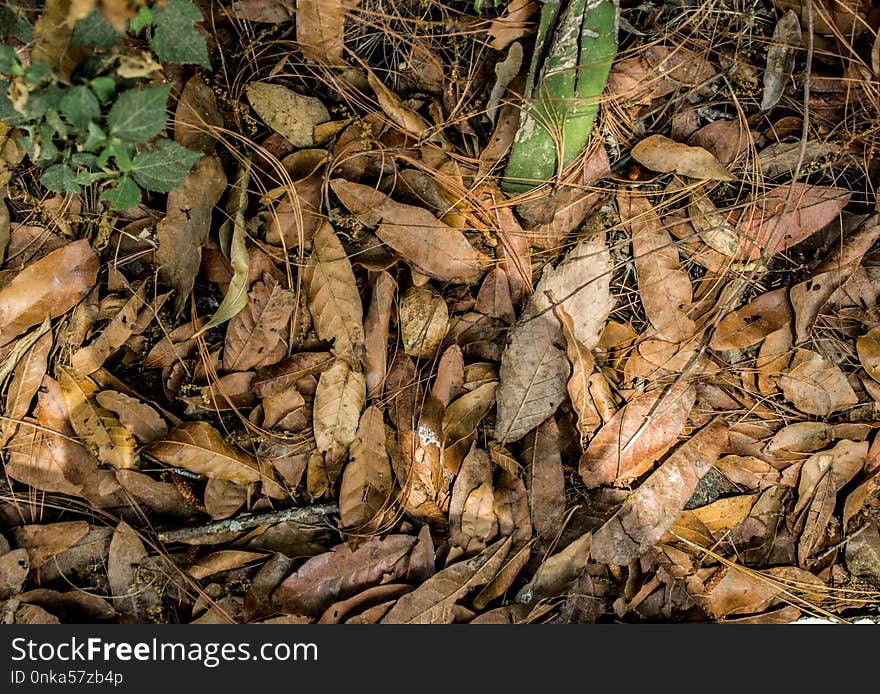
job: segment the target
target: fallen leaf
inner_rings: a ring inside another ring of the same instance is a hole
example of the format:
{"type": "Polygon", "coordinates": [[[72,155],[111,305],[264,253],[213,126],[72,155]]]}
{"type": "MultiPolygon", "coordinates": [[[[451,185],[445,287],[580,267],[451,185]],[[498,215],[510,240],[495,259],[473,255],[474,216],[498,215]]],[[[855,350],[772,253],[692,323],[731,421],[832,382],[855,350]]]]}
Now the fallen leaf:
{"type": "Polygon", "coordinates": [[[374,188],[337,178],[331,180],[330,187],[343,203],[361,223],[376,229],[377,236],[405,261],[418,271],[432,278],[444,281],[473,284],[482,277],[483,259],[471,246],[461,231],[447,225],[423,208],[398,203],[374,188]]]}
{"type": "Polygon", "coordinates": [[[214,149],[217,130],[223,126],[223,119],[217,107],[216,99],[213,91],[200,75],[194,75],[185,84],[177,104],[174,117],[174,137],[175,141],[191,150],[208,154],[214,149]]]}
{"type": "Polygon", "coordinates": [[[240,371],[272,365],[281,360],[287,354],[286,329],[295,308],[295,297],[293,292],[282,288],[279,283],[269,280],[271,287],[264,281],[256,281],[248,293],[246,307],[229,321],[225,338],[223,356],[223,368],[228,371],[240,371]]]}
{"type": "Polygon", "coordinates": [[[7,344],[30,328],[41,323],[47,317],[54,318],[67,312],[89,293],[96,281],[99,267],[99,258],[86,239],[69,243],[37,260],[20,271],[0,290],[0,347],[7,344]]]}
{"type": "Polygon", "coordinates": [[[876,522],[872,522],[866,531],[853,538],[847,543],[845,559],[847,568],[852,574],[866,579],[875,586],[880,585],[880,534],[876,522]]]}
{"type": "Polygon", "coordinates": [[[647,478],[626,500],[618,511],[593,533],[591,555],[594,560],[607,564],[628,565],[647,552],[673,524],[692,495],[699,481],[708,471],[727,445],[727,423],[721,418],[716,418],[676,449],[664,463],[647,478]]]}
{"type": "Polygon", "coordinates": [[[71,357],[71,366],[74,372],[80,376],[87,376],[93,373],[103,366],[104,362],[124,344],[132,335],[137,322],[138,314],[146,304],[146,284],[141,284],[120,310],[89,345],[78,349],[71,357]]]}
{"type": "Polygon", "coordinates": [[[359,352],[364,343],[363,311],[352,268],[342,244],[330,224],[325,224],[320,227],[313,240],[313,249],[308,264],[303,273],[303,282],[308,294],[309,308],[319,338],[333,342],[337,356],[359,352]]]}
{"type": "Polygon", "coordinates": [[[213,519],[222,519],[231,517],[248,499],[248,488],[219,478],[214,478],[207,481],[204,491],[204,508],[213,519]]]}
{"type": "Polygon", "coordinates": [[[400,330],[405,353],[411,356],[429,359],[433,357],[446,335],[449,321],[448,307],[443,297],[429,288],[412,286],[400,298],[399,313],[400,330]]]}
{"type": "Polygon", "coordinates": [[[636,144],[632,149],[631,154],[634,159],[649,169],[665,173],[673,172],[679,175],[704,180],[732,181],[736,179],[711,153],[701,147],[695,147],[678,143],[662,135],[652,135],[636,144]]]}
{"type": "Polygon", "coordinates": [[[719,620],[729,615],[742,615],[759,613],[769,608],[791,599],[788,595],[792,584],[799,586],[798,593],[808,600],[821,601],[823,582],[805,570],[790,566],[776,567],[762,571],[747,571],[740,567],[730,568],[725,566],[717,570],[722,575],[698,600],[712,616],[719,620]]]}
{"type": "Polygon", "coordinates": [[[857,404],[859,400],[841,369],[835,364],[826,360],[818,353],[803,349],[797,349],[790,368],[780,379],[780,385],[786,398],[801,412],[818,416],[826,416],[857,404]]]}
{"type": "Polygon", "coordinates": [[[580,536],[560,551],[546,558],[537,569],[529,582],[519,590],[516,596],[516,601],[525,605],[533,605],[544,599],[558,596],[583,572],[589,560],[592,543],[592,534],[588,532],[580,536]]]}
{"type": "Polygon", "coordinates": [[[233,570],[264,558],[265,554],[238,550],[220,550],[200,559],[186,570],[186,573],[196,580],[201,580],[221,572],[233,570]]]}
{"type": "Polygon", "coordinates": [[[765,449],[768,455],[784,459],[796,459],[803,458],[805,454],[820,450],[832,442],[835,438],[834,429],[831,425],[823,422],[796,422],[780,428],[766,445],[765,449]]]}
{"type": "Polygon", "coordinates": [[[17,595],[21,592],[30,569],[27,549],[17,549],[0,555],[0,601],[17,595]]]}
{"type": "Polygon", "coordinates": [[[330,116],[326,108],[319,99],[299,94],[282,85],[263,82],[252,82],[246,86],[246,95],[251,106],[266,124],[289,141],[295,147],[302,148],[315,146],[314,130],[315,126],[330,120],[330,116]]]}
{"type": "Polygon", "coordinates": [[[46,562],[84,539],[89,534],[90,526],[86,521],[70,521],[46,524],[23,525],[13,531],[15,542],[19,547],[27,550],[31,566],[38,569],[46,562]]]}
{"type": "Polygon", "coordinates": [[[419,139],[426,137],[430,129],[429,123],[415,111],[408,107],[387,87],[382,83],[371,69],[367,69],[366,75],[368,84],[373,91],[382,110],[393,122],[406,132],[419,139]]]}
{"type": "Polygon", "coordinates": [[[491,463],[487,453],[473,445],[464,460],[453,486],[449,509],[450,542],[462,549],[467,556],[477,550],[481,550],[498,534],[498,521],[495,513],[491,463]]]}
{"type": "Polygon", "coordinates": [[[59,367],[56,371],[70,422],[74,430],[92,454],[103,462],[119,469],[132,468],[137,466],[136,444],[133,436],[119,421],[115,414],[99,405],[95,398],[100,388],[89,378],[78,378],[65,369],[59,367]]]}
{"type": "Polygon", "coordinates": [[[787,297],[787,287],[763,293],[744,306],[725,315],[718,324],[711,338],[710,347],[716,350],[746,349],[759,342],[775,331],[780,329],[792,320],[793,316],[787,297]]]}
{"type": "Polygon", "coordinates": [[[385,444],[387,434],[382,412],[374,405],[365,410],[361,416],[355,438],[350,447],[350,459],[343,472],[339,495],[339,505],[340,517],[344,526],[351,531],[361,533],[377,532],[382,525],[385,512],[390,509],[393,481],[390,460],[385,444]]]}
{"type": "Polygon", "coordinates": [[[319,63],[326,63],[332,66],[344,66],[343,54],[344,50],[344,28],[347,14],[353,9],[359,6],[361,0],[345,0],[329,3],[322,0],[296,0],[296,41],[299,48],[307,58],[319,63]]]}
{"type": "Polygon", "coordinates": [[[476,430],[478,425],[495,403],[495,393],[497,386],[497,381],[484,384],[461,396],[448,405],[444,412],[442,422],[442,429],[444,445],[448,447],[467,437],[476,430]]]}
{"type": "Polygon", "coordinates": [[[616,413],[613,418],[598,431],[580,460],[579,471],[586,485],[591,488],[614,483],[621,483],[637,478],[649,470],[655,461],[663,455],[674,443],[683,429],[696,398],[694,387],[682,381],[666,389],[662,388],[638,394],[616,413]]]}
{"type": "Polygon", "coordinates": [[[372,295],[364,320],[365,374],[368,397],[374,397],[381,392],[387,369],[387,348],[389,332],[389,325],[396,286],[394,279],[389,273],[383,270],[376,274],[372,284],[372,295]]]}
{"type": "Polygon", "coordinates": [[[19,360],[15,367],[5,398],[4,419],[0,425],[0,448],[3,448],[18,430],[19,426],[18,422],[28,413],[46,372],[49,355],[53,345],[53,336],[51,331],[42,334],[19,360]]]}
{"type": "Polygon", "coordinates": [[[383,539],[374,536],[353,550],[346,544],[340,545],[329,551],[309,559],[283,582],[273,593],[273,600],[285,612],[318,617],[332,604],[341,599],[346,599],[383,580],[391,582],[401,578],[407,573],[408,557],[416,542],[416,537],[405,535],[388,535],[383,539]]]}
{"type": "Polygon", "coordinates": [[[478,555],[470,559],[458,562],[438,572],[411,592],[400,598],[380,622],[383,624],[436,624],[451,623],[454,619],[453,609],[456,603],[472,590],[488,583],[502,567],[511,547],[511,538],[506,538],[496,542],[485,549],[478,555]]]}
{"type": "Polygon", "coordinates": [[[227,443],[217,431],[206,422],[193,421],[185,423],[171,430],[165,438],[150,445],[148,450],[151,456],[166,465],[183,468],[209,478],[219,478],[243,485],[255,482],[262,482],[264,493],[273,498],[285,499],[288,495],[278,482],[270,467],[262,465],[249,455],[227,443]]]}
{"type": "Polygon", "coordinates": [[[574,322],[561,305],[554,305],[554,313],[562,325],[566,343],[566,351],[572,370],[567,385],[567,390],[571,404],[577,416],[577,425],[582,448],[601,423],[602,419],[593,400],[592,389],[593,391],[595,360],[592,353],[576,338],[574,322]]]}
{"type": "Polygon", "coordinates": [[[227,180],[220,160],[214,154],[200,158],[181,186],[169,193],[165,217],[156,225],[156,235],[159,245],[155,255],[155,262],[159,269],[160,278],[175,290],[175,313],[179,314],[191,292],[201,262],[201,248],[207,239],[210,230],[213,211],[226,188],[227,180]]]}
{"type": "Polygon", "coordinates": [[[539,540],[547,545],[555,538],[563,522],[565,511],[565,481],[560,447],[558,427],[553,417],[549,417],[527,436],[521,458],[525,469],[525,485],[528,491],[528,497],[532,525],[539,540]]]}
{"type": "Polygon", "coordinates": [[[748,517],[757,499],[757,495],[738,495],[723,498],[701,507],[695,509],[683,511],[682,515],[686,514],[695,518],[710,532],[716,535],[732,529],[748,517]]]}
{"type": "Polygon", "coordinates": [[[293,20],[295,16],[294,0],[235,0],[229,8],[230,12],[239,19],[257,22],[276,24],[281,24],[293,20]]]}
{"type": "Polygon", "coordinates": [[[491,46],[495,51],[501,51],[514,41],[526,35],[530,28],[527,21],[539,6],[534,0],[512,0],[507,7],[502,15],[492,19],[487,33],[492,37],[491,46]]]}
{"type": "Polygon", "coordinates": [[[119,611],[133,616],[139,613],[136,582],[139,564],[148,554],[143,543],[134,529],[124,521],[120,521],[114,531],[110,544],[107,562],[107,574],[113,598],[113,603],[119,611]]]}
{"type": "Polygon", "coordinates": [[[678,342],[693,336],[696,329],[695,323],[688,315],[688,308],[694,298],[688,273],[682,268],[677,247],[646,197],[625,193],[619,193],[617,200],[621,218],[631,231],[633,253],[638,281],[639,293],[646,315],[660,338],[672,342],[678,342]]]}
{"type": "Polygon", "coordinates": [[[363,374],[355,370],[344,360],[338,359],[330,368],[321,373],[315,395],[313,410],[313,428],[316,446],[319,451],[329,454],[331,461],[337,461],[346,451],[355,438],[359,422],[366,398],[365,382],[363,374]]]}

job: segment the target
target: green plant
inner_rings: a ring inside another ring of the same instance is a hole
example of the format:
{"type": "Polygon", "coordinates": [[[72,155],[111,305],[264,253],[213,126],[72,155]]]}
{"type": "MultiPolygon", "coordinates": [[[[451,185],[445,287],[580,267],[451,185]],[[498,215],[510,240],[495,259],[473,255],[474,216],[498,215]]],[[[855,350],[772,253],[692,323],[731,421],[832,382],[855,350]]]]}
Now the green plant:
{"type": "Polygon", "coordinates": [[[112,209],[128,209],[140,203],[143,190],[164,193],[177,188],[201,156],[164,136],[171,85],[149,86],[146,78],[160,67],[149,53],[137,49],[138,36],[150,28],[149,49],[161,61],[210,67],[206,41],[193,25],[203,17],[191,0],[168,0],[164,7],[144,7],[130,20],[126,34],[120,34],[95,10],[74,26],[69,48],[80,60],[68,79],[46,62],[29,62],[8,45],[0,45],[0,120],[19,131],[19,140],[32,163],[43,169],[39,182],[51,192],[81,193],[84,186],[98,186],[100,200],[108,203],[112,209]]]}

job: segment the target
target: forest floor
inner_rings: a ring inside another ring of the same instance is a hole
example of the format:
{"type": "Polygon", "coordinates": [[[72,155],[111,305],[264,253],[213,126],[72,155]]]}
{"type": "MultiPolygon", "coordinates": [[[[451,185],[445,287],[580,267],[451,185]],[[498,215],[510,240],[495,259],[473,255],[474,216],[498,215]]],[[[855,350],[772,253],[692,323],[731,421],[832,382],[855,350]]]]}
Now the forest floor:
{"type": "Polygon", "coordinates": [[[464,2],[360,0],[23,1],[0,6],[0,423],[0,620],[4,623],[400,623],[791,622],[804,615],[835,620],[877,612],[880,583],[880,229],[880,10],[861,0],[649,0],[620,6],[616,48],[589,143],[562,172],[511,191],[504,169],[518,130],[542,4],[533,0],[477,6],[464,2]]]}

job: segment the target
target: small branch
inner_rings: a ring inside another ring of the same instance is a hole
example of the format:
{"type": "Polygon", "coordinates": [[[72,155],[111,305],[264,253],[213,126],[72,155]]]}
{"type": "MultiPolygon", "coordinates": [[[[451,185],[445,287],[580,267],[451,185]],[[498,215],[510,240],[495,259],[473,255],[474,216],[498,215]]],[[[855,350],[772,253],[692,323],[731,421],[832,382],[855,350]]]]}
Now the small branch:
{"type": "Polygon", "coordinates": [[[160,531],[157,538],[163,542],[175,542],[184,541],[230,532],[238,532],[263,525],[274,524],[282,522],[301,522],[305,524],[316,521],[324,517],[338,513],[338,505],[333,503],[302,507],[296,507],[279,511],[255,514],[249,514],[214,522],[199,526],[181,528],[176,530],[160,531]]]}

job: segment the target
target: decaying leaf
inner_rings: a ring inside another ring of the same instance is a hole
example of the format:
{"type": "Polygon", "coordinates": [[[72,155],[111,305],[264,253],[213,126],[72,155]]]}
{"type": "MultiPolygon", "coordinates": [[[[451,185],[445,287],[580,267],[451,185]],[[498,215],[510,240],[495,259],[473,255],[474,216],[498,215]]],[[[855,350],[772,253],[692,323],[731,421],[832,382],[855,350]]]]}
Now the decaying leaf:
{"type": "Polygon", "coordinates": [[[763,91],[761,103],[761,109],[766,111],[774,107],[781,99],[786,83],[791,76],[794,66],[797,51],[801,43],[801,28],[798,13],[790,8],[778,21],[774,30],[772,44],[768,50],[766,67],[763,79],[763,91]]]}
{"type": "Polygon", "coordinates": [[[722,419],[716,418],[684,443],[626,500],[620,509],[602,526],[593,533],[591,556],[597,561],[609,564],[627,565],[649,550],[672,525],[676,518],[690,498],[699,480],[706,474],[727,444],[727,423],[722,419]]]}
{"type": "Polygon", "coordinates": [[[494,495],[491,462],[487,453],[473,445],[462,463],[461,468],[453,486],[449,509],[450,531],[450,540],[467,554],[472,554],[474,549],[481,549],[498,534],[498,522],[494,505],[494,495]]]}
{"type": "Polygon", "coordinates": [[[637,395],[618,411],[612,419],[599,430],[580,460],[580,474],[588,487],[624,482],[638,477],[652,467],[653,463],[672,446],[683,429],[695,401],[695,389],[683,381],[668,387],[645,392],[637,395]]]}
{"type": "Polygon", "coordinates": [[[545,543],[551,542],[559,531],[565,513],[564,474],[561,455],[558,428],[555,421],[551,416],[526,437],[522,458],[525,470],[525,482],[527,490],[532,524],[539,540],[545,543]]]}
{"type": "Polygon", "coordinates": [[[147,556],[146,548],[134,529],[124,521],[120,521],[114,531],[108,554],[107,574],[116,607],[122,612],[133,615],[138,614],[138,608],[136,579],[140,562],[147,556]]]}
{"type": "Polygon", "coordinates": [[[792,311],[788,301],[786,288],[763,293],[746,305],[724,316],[713,333],[710,345],[714,350],[744,349],[757,343],[792,320],[792,311]]]}
{"type": "Polygon", "coordinates": [[[339,497],[340,516],[344,526],[358,533],[363,533],[376,530],[381,526],[384,511],[390,508],[393,481],[390,460],[386,447],[386,429],[381,411],[374,405],[365,410],[361,416],[355,438],[350,447],[350,460],[343,471],[339,497]]]}
{"type": "Polygon", "coordinates": [[[5,445],[18,429],[18,420],[22,419],[28,412],[32,402],[37,393],[47,369],[49,354],[53,344],[53,337],[51,332],[44,332],[29,348],[16,365],[5,398],[4,419],[0,425],[0,449],[5,445]]]}
{"type": "Polygon", "coordinates": [[[404,293],[400,300],[399,313],[400,327],[405,353],[415,357],[432,358],[445,337],[449,321],[448,308],[444,298],[427,287],[418,287],[412,286],[404,293]]]}
{"type": "Polygon", "coordinates": [[[120,392],[109,390],[105,390],[97,393],[95,397],[98,405],[114,413],[122,425],[132,432],[135,438],[142,443],[151,443],[163,437],[168,431],[167,424],[155,409],[147,404],[120,392]]]}
{"type": "Polygon", "coordinates": [[[272,365],[281,360],[287,353],[286,333],[288,324],[295,308],[295,297],[293,292],[285,289],[278,283],[268,279],[254,283],[247,295],[247,302],[243,309],[229,321],[224,345],[223,360],[224,369],[228,371],[240,371],[272,365]]]}
{"type": "Polygon", "coordinates": [[[858,399],[842,370],[835,364],[826,360],[818,353],[800,348],[795,354],[790,369],[779,380],[786,398],[800,411],[817,416],[825,416],[854,405],[858,403],[858,399]]]}
{"type": "Polygon", "coordinates": [[[392,276],[387,271],[380,271],[373,282],[372,297],[364,320],[365,374],[368,397],[373,397],[380,392],[387,368],[387,347],[392,306],[396,284],[392,276]]]}
{"type": "Polygon", "coordinates": [[[495,403],[495,393],[497,386],[497,382],[488,382],[476,388],[456,399],[445,408],[442,421],[442,430],[444,445],[448,447],[469,436],[476,428],[495,403]]]}
{"type": "Polygon", "coordinates": [[[363,374],[352,368],[345,360],[339,359],[320,375],[315,396],[313,411],[313,426],[315,441],[318,450],[329,454],[331,460],[336,461],[344,454],[355,438],[366,397],[366,388],[363,374]]]}

